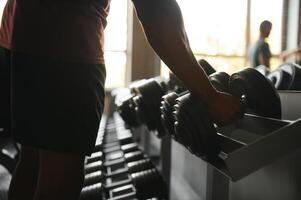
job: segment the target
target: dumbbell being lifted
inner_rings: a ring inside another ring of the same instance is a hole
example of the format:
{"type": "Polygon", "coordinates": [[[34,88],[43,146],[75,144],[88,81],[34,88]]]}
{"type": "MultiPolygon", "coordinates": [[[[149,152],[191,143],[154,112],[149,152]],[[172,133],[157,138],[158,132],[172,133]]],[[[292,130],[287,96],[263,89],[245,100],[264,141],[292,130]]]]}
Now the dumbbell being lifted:
{"type": "Polygon", "coordinates": [[[255,69],[251,68],[247,68],[236,73],[232,74],[229,80],[229,87],[230,93],[236,96],[240,97],[244,96],[245,97],[247,112],[251,112],[264,117],[276,118],[281,119],[281,104],[279,95],[275,88],[268,79],[255,69]]]}
{"type": "Polygon", "coordinates": [[[214,125],[209,116],[206,109],[205,105],[192,95],[188,93],[176,99],[173,113],[175,122],[174,125],[174,136],[177,141],[182,144],[192,153],[206,160],[210,160],[215,158],[219,154],[220,150],[218,139],[214,125]]]}
{"type": "MultiPolygon", "coordinates": [[[[161,121],[165,134],[171,135],[173,138],[174,134],[174,122],[175,122],[173,114],[172,114],[174,110],[173,106],[176,104],[176,99],[181,96],[188,93],[187,89],[186,91],[185,91],[181,93],[171,92],[163,96],[161,100],[161,104],[160,108],[161,114],[161,121]]],[[[227,73],[223,72],[213,72],[209,77],[209,79],[211,83],[218,91],[225,92],[229,92],[228,84],[230,76],[227,73]]]]}
{"type": "MultiPolygon", "coordinates": [[[[190,151],[205,160],[211,160],[216,158],[220,152],[219,139],[217,135],[216,126],[210,118],[205,105],[192,95],[188,93],[176,99],[176,102],[174,106],[175,131],[174,136],[178,142],[183,144],[190,151]]],[[[234,95],[240,97],[244,96],[245,100],[246,112],[272,118],[281,118],[281,107],[279,95],[270,82],[260,73],[256,69],[248,68],[231,75],[229,82],[229,91],[234,95]]]]}

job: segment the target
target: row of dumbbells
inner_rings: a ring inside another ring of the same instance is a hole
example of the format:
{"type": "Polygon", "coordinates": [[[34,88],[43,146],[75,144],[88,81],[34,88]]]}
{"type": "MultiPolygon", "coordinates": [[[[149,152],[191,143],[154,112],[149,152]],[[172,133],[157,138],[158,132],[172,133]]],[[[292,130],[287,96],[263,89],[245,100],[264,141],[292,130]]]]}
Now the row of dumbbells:
{"type": "Polygon", "coordinates": [[[270,80],[274,85],[277,90],[294,90],[298,91],[301,90],[301,66],[295,63],[291,63],[288,62],[281,64],[278,68],[272,71],[265,66],[264,65],[260,65],[256,67],[256,69],[270,80]]]}
{"type": "Polygon", "coordinates": [[[87,159],[85,169],[85,185],[82,191],[81,198],[83,200],[106,199],[114,200],[129,199],[148,199],[153,198],[162,199],[166,199],[167,195],[167,190],[166,185],[160,174],[148,156],[142,151],[134,140],[132,133],[127,129],[126,129],[122,119],[116,115],[113,119],[108,119],[104,131],[100,132],[97,140],[96,151],[87,159]]]}
{"type": "MultiPolygon", "coordinates": [[[[216,158],[221,151],[219,134],[218,136],[215,125],[211,120],[206,106],[202,101],[186,90],[185,86],[176,77],[171,76],[171,79],[165,82],[157,78],[140,81],[130,86],[130,94],[128,98],[124,98],[123,101],[116,102],[118,112],[128,125],[132,127],[144,125],[150,130],[155,130],[158,136],[170,135],[177,141],[182,144],[193,153],[207,160],[216,158]]],[[[217,90],[230,93],[242,99],[243,104],[247,113],[272,118],[281,118],[281,104],[279,95],[274,86],[270,81],[257,70],[252,68],[247,68],[230,75],[224,72],[216,72],[206,61],[202,60],[200,64],[208,75],[212,84],[217,90]],[[214,70],[207,70],[210,68],[214,70]]]]}

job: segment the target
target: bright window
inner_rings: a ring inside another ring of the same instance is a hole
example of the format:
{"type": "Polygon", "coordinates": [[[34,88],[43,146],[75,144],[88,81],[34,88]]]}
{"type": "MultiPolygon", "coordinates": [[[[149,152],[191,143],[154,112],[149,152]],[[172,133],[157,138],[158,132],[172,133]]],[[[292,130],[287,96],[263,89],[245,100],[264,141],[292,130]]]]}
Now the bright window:
{"type": "MultiPolygon", "coordinates": [[[[248,7],[247,0],[232,0],[228,1],[214,0],[177,0],[182,12],[187,33],[192,49],[197,59],[203,58],[213,65],[216,70],[231,73],[249,65],[248,64],[245,57],[246,53],[247,38],[246,34],[247,26],[247,13],[248,7]]],[[[269,20],[274,24],[268,41],[270,45],[271,50],[274,55],[279,53],[281,49],[282,10],[283,0],[251,0],[250,15],[251,22],[250,27],[250,41],[253,42],[259,37],[259,24],[265,19],[269,20]]],[[[274,58],[271,64],[275,66],[279,64],[278,60],[274,58]]],[[[162,75],[166,74],[169,71],[164,67],[162,67],[162,75]]]]}
{"type": "MultiPolygon", "coordinates": [[[[3,10],[6,3],[6,0],[0,0],[0,21],[1,22],[2,16],[3,10]]],[[[1,25],[1,23],[0,23],[0,27],[1,25]]]]}
{"type": "Polygon", "coordinates": [[[108,24],[105,30],[105,57],[107,74],[106,83],[106,88],[110,89],[124,86],[125,82],[126,67],[126,63],[127,31],[127,1],[125,0],[119,1],[111,1],[109,17],[107,18],[108,24]]]}
{"type": "Polygon", "coordinates": [[[244,51],[244,36],[246,12],[246,1],[236,0],[229,1],[211,0],[210,1],[206,0],[177,0],[181,8],[187,33],[191,42],[191,46],[195,53],[203,53],[211,55],[221,54],[230,55],[243,55],[244,51]],[[230,8],[236,12],[231,12],[230,8]]]}

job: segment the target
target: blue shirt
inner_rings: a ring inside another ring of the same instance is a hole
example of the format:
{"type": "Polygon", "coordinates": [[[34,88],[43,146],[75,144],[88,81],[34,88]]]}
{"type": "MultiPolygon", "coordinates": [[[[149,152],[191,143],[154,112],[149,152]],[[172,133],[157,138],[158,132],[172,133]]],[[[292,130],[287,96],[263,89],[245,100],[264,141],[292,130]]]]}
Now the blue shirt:
{"type": "Polygon", "coordinates": [[[250,67],[256,67],[260,65],[259,58],[260,55],[268,59],[270,59],[272,55],[271,54],[270,49],[268,43],[265,42],[263,38],[261,38],[258,40],[249,48],[248,53],[248,58],[250,62],[250,67]]]}

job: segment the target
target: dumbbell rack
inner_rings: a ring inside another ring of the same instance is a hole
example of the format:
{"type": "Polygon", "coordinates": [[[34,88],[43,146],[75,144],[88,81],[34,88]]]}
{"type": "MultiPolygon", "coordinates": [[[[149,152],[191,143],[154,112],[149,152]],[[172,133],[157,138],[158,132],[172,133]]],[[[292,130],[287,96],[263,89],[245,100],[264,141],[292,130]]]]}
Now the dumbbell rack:
{"type": "MultiPolygon", "coordinates": [[[[153,158],[155,158],[156,163],[155,161],[154,163],[164,179],[169,189],[170,181],[170,175],[171,169],[170,171],[171,157],[171,138],[167,136],[160,138],[157,137],[158,134],[155,133],[155,131],[149,131],[146,126],[142,125],[140,126],[135,128],[131,127],[131,130],[135,136],[136,136],[140,146],[146,154],[153,158]]],[[[116,118],[120,118],[120,120],[122,120],[119,114],[118,113],[114,113],[114,114],[116,118]]]]}
{"type": "MultiPolygon", "coordinates": [[[[295,192],[293,189],[287,190],[277,188],[269,175],[275,173],[275,176],[281,179],[282,171],[278,170],[279,166],[287,165],[291,166],[295,165],[291,159],[287,162],[281,161],[288,155],[295,155],[301,145],[301,139],[298,133],[301,129],[301,120],[296,119],[301,117],[301,112],[299,104],[301,100],[301,93],[297,92],[279,91],[281,97],[283,120],[260,117],[255,115],[248,114],[242,119],[233,124],[218,129],[218,133],[222,150],[218,158],[212,161],[208,162],[201,159],[192,154],[179,143],[167,137],[157,139],[155,134],[150,133],[146,130],[140,127],[138,131],[142,138],[148,138],[141,143],[148,149],[155,148],[161,152],[160,159],[162,166],[162,172],[165,179],[169,184],[170,191],[169,193],[170,199],[193,199],[216,200],[245,200],[262,199],[261,196],[265,196],[264,200],[273,199],[285,199],[280,195],[271,195],[272,191],[277,194],[281,191],[295,192]],[[255,185],[261,185],[266,181],[272,189],[271,190],[260,193],[254,189],[261,190],[255,185]],[[148,140],[152,140],[157,145],[150,145],[148,140]],[[243,196],[236,195],[241,192],[243,196]],[[251,185],[251,187],[245,187],[245,185],[251,185]]],[[[301,194],[294,194],[292,199],[301,199],[301,194]]],[[[296,173],[297,177],[301,177],[301,173],[296,173]]],[[[296,178],[296,182],[300,182],[301,179],[296,178]]],[[[288,184],[286,180],[280,180],[288,184]]],[[[287,171],[291,170],[283,167],[287,171]]]]}
{"type": "Polygon", "coordinates": [[[245,117],[234,124],[217,129],[220,136],[220,140],[222,148],[222,152],[220,155],[218,160],[210,162],[210,164],[233,181],[236,181],[246,176],[260,168],[272,162],[288,153],[292,152],[301,147],[301,135],[299,132],[301,129],[301,119],[294,121],[288,121],[265,118],[253,115],[245,115],[245,117]]]}
{"type": "MultiPolygon", "coordinates": [[[[264,118],[256,116],[247,115],[241,120],[228,126],[219,128],[218,131],[222,152],[217,160],[208,162],[209,164],[235,182],[269,163],[286,154],[292,152],[300,147],[298,134],[297,133],[300,128],[300,120],[293,121],[277,120],[264,118]]],[[[271,104],[274,102],[266,102],[266,104],[271,104]]]]}
{"type": "Polygon", "coordinates": [[[143,152],[135,141],[134,136],[130,130],[126,128],[121,118],[116,115],[109,117],[104,116],[101,122],[95,148],[91,156],[86,158],[85,167],[85,173],[84,186],[81,193],[81,200],[108,199],[112,200],[129,199],[147,199],[152,197],[156,197],[156,199],[166,199],[167,191],[166,185],[150,158],[143,152]]]}
{"type": "Polygon", "coordinates": [[[253,115],[247,115],[241,120],[236,123],[218,129],[218,132],[222,148],[222,152],[215,161],[207,162],[200,159],[192,155],[178,143],[175,141],[172,142],[172,171],[171,190],[171,198],[176,199],[187,198],[191,199],[196,198],[210,200],[263,199],[300,199],[301,195],[298,188],[299,178],[301,174],[297,171],[290,172],[291,169],[298,168],[301,163],[294,160],[300,156],[301,138],[301,119],[296,119],[301,116],[301,112],[298,106],[301,99],[301,92],[293,92],[279,91],[282,103],[283,115],[287,120],[280,120],[265,118],[253,115]],[[179,192],[172,188],[180,188],[175,184],[181,180],[181,188],[179,192]],[[190,163],[186,166],[177,166],[181,164],[178,159],[185,163],[190,163]],[[283,188],[277,185],[277,181],[283,182],[283,188]],[[180,194],[195,193],[195,194],[181,196],[180,194]],[[266,189],[260,193],[259,190],[264,188],[266,189]],[[189,165],[195,165],[193,168],[189,165]]]}

